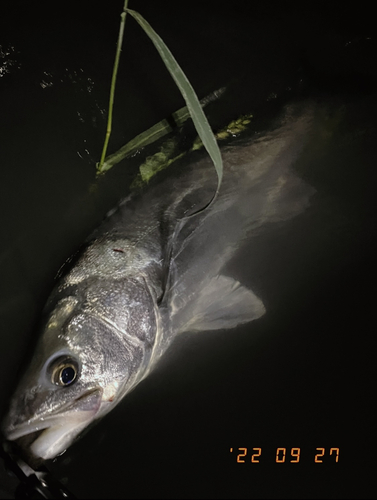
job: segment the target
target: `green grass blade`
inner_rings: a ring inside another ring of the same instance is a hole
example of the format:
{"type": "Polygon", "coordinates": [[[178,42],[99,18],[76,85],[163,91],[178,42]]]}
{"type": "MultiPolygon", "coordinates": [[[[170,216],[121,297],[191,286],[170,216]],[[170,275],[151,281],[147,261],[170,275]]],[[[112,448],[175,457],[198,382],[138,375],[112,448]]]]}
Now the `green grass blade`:
{"type": "Polygon", "coordinates": [[[211,203],[219,190],[223,174],[223,166],[221,154],[214,135],[212,131],[195,92],[187,78],[170,51],[163,41],[150,25],[140,14],[133,10],[127,9],[127,11],[139,24],[150,38],[160,55],[172,77],[176,83],[185,101],[198,134],[213,162],[218,176],[218,185],[217,190],[211,203]]]}

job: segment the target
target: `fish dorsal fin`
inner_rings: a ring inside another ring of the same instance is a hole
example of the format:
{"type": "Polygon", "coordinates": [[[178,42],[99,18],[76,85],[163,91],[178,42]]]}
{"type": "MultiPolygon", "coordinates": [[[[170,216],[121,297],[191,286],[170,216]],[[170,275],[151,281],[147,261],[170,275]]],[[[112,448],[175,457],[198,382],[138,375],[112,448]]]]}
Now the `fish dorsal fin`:
{"type": "Polygon", "coordinates": [[[216,330],[233,328],[240,324],[248,322],[261,317],[265,312],[265,308],[261,300],[251,291],[232,278],[221,275],[211,279],[196,291],[196,296],[187,301],[186,305],[177,308],[177,313],[173,316],[174,328],[176,332],[216,330]]]}

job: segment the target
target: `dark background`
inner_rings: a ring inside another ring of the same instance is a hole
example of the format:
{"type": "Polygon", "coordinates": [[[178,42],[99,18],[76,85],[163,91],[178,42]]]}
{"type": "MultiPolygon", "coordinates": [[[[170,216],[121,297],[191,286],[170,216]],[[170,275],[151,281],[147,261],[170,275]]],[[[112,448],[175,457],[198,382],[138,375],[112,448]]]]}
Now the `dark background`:
{"type": "MultiPolygon", "coordinates": [[[[297,172],[318,191],[310,209],[281,228],[254,238],[229,266],[235,277],[261,295],[268,313],[260,320],[232,331],[199,334],[186,341],[114,411],[50,466],[57,477],[80,498],[164,497],[331,498],[376,498],[375,409],[376,347],[374,317],[375,302],[376,208],[376,37],[371,4],[272,2],[165,2],[130,0],[129,7],[140,12],[169,46],[201,98],[224,85],[229,87],[219,111],[209,115],[215,129],[249,111],[261,119],[273,99],[285,101],[310,98],[328,106],[322,137],[305,158],[298,161],[297,172]],[[276,448],[301,448],[300,463],[275,463],[276,448]],[[254,446],[263,449],[259,465],[249,462],[254,446]],[[236,463],[237,448],[248,448],[246,463],[236,463]],[[323,463],[314,463],[316,448],[326,448],[323,463]],[[328,450],[335,447],[341,449],[338,464],[328,450]]],[[[109,87],[123,2],[81,2],[13,2],[3,8],[0,20],[0,201],[1,233],[0,264],[0,409],[4,411],[20,365],[24,363],[33,329],[58,269],[119,198],[125,195],[143,154],[109,172],[101,182],[95,182],[95,163],[100,157],[106,123],[109,87]]],[[[184,104],[149,39],[128,15],[118,81],[110,153],[184,104]]],[[[0,467],[1,495],[9,499],[15,483],[0,467]]]]}

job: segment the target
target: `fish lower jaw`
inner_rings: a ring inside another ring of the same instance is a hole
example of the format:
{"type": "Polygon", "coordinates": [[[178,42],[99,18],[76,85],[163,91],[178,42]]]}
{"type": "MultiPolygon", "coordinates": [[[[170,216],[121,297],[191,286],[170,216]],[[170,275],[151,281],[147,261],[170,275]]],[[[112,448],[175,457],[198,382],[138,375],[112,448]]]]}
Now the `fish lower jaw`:
{"type": "Polygon", "coordinates": [[[65,415],[59,418],[55,416],[53,419],[31,425],[26,424],[12,432],[8,432],[6,435],[7,440],[16,442],[18,446],[24,449],[34,457],[46,460],[54,458],[65,451],[82,431],[86,427],[95,419],[96,412],[82,411],[69,416],[65,415]]]}
{"type": "Polygon", "coordinates": [[[53,415],[37,418],[33,421],[27,421],[20,425],[11,425],[6,428],[4,432],[6,439],[10,441],[19,441],[21,447],[35,457],[45,460],[53,458],[65,451],[82,431],[86,427],[97,418],[101,407],[102,397],[102,389],[96,389],[87,392],[81,397],[74,401],[74,403],[61,409],[53,415]]]}
{"type": "Polygon", "coordinates": [[[31,445],[30,448],[31,453],[36,457],[41,458],[45,460],[52,459],[61,454],[70,446],[75,439],[92,420],[92,417],[91,419],[79,422],[75,419],[62,425],[58,425],[50,427],[44,430],[31,445]]]}

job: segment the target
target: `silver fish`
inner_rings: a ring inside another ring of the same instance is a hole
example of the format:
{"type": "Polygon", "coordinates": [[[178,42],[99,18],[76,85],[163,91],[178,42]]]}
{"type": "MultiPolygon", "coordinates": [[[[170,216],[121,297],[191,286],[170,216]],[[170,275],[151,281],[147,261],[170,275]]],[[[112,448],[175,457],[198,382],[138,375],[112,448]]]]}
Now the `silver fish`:
{"type": "Polygon", "coordinates": [[[231,277],[223,274],[223,268],[245,241],[270,224],[290,219],[307,208],[314,189],[299,178],[292,168],[308,136],[313,119],[312,104],[286,106],[284,113],[271,129],[255,135],[247,141],[237,141],[223,149],[224,179],[216,202],[206,210],[191,216],[206,204],[216,190],[217,178],[210,160],[195,152],[184,167],[161,174],[142,195],[133,194],[119,204],[88,239],[65,273],[60,277],[44,309],[39,340],[30,363],[11,401],[9,411],[3,423],[3,432],[8,440],[27,439],[24,445],[35,458],[50,459],[65,451],[87,426],[110,411],[142,380],[150,373],[176,337],[183,332],[228,329],[261,317],[266,311],[262,299],[231,277]]]}

